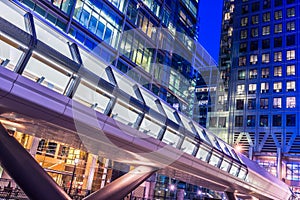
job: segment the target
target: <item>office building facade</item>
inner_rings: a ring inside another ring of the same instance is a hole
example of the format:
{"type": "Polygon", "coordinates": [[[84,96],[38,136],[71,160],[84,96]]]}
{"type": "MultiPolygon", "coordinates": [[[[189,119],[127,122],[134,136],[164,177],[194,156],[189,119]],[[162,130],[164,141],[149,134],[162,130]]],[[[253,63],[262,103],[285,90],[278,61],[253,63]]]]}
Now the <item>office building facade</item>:
{"type": "Polygon", "coordinates": [[[293,187],[294,191],[299,191],[300,136],[300,130],[297,121],[299,117],[299,80],[298,76],[299,70],[299,10],[300,2],[295,0],[243,0],[239,1],[231,0],[224,0],[219,66],[221,83],[218,88],[217,103],[210,115],[208,123],[210,128],[221,133],[226,141],[242,149],[243,153],[247,154],[270,172],[277,176],[293,187]]]}

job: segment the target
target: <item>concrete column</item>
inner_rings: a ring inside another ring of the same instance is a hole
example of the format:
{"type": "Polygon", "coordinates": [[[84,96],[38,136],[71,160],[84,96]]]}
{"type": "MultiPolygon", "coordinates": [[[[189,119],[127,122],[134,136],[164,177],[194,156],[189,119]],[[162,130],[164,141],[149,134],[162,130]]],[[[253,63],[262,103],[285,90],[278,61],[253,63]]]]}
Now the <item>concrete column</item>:
{"type": "Polygon", "coordinates": [[[282,158],[281,149],[279,146],[277,149],[277,178],[281,180],[282,176],[282,158]]]}
{"type": "Polygon", "coordinates": [[[106,180],[108,169],[109,163],[109,159],[105,159],[105,162],[102,176],[101,180],[101,184],[100,188],[103,188],[106,184],[106,180]]]}
{"type": "Polygon", "coordinates": [[[184,189],[177,189],[177,193],[176,196],[177,198],[175,199],[180,200],[184,200],[184,193],[185,193],[184,189]]]}
{"type": "Polygon", "coordinates": [[[233,192],[225,192],[225,194],[228,200],[237,200],[237,199],[234,194],[233,192]]]}
{"type": "Polygon", "coordinates": [[[87,183],[87,190],[90,192],[92,188],[93,179],[94,177],[95,169],[97,158],[97,157],[98,156],[92,155],[92,159],[90,167],[89,172],[87,183]]]}
{"type": "Polygon", "coordinates": [[[31,147],[29,151],[30,155],[31,154],[34,158],[37,152],[37,149],[39,144],[40,138],[34,137],[32,141],[31,147]]]}

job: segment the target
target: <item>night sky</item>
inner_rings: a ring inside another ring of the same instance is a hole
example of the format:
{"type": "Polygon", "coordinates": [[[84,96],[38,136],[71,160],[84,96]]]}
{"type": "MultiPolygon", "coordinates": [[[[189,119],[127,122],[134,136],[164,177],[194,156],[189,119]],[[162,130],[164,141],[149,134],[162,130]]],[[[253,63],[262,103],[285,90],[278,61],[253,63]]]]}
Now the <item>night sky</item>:
{"type": "Polygon", "coordinates": [[[218,61],[219,50],[220,36],[221,28],[222,14],[222,10],[223,0],[199,0],[200,2],[200,27],[199,40],[202,45],[211,55],[215,60],[217,63],[218,61]]]}

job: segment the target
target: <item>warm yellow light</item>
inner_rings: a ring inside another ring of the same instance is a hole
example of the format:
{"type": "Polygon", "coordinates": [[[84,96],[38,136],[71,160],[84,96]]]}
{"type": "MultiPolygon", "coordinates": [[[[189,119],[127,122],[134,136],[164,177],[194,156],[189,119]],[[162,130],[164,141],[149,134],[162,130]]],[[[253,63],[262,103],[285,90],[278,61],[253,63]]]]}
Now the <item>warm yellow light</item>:
{"type": "Polygon", "coordinates": [[[2,123],[5,127],[5,125],[10,126],[14,128],[19,128],[24,129],[25,128],[24,125],[14,122],[13,122],[6,120],[1,120],[0,118],[0,123],[2,123]]]}

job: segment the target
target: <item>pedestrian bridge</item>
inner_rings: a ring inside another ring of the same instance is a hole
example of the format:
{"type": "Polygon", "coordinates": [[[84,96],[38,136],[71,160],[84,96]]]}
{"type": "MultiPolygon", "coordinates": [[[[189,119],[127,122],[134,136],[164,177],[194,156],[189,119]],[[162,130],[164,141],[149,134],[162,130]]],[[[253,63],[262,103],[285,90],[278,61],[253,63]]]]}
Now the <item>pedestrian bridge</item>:
{"type": "MultiPolygon", "coordinates": [[[[0,2],[1,17],[0,22],[0,121],[7,128],[13,127],[20,131],[32,134],[38,137],[53,139],[84,149],[94,154],[103,156],[124,163],[136,166],[148,166],[153,172],[157,170],[161,173],[189,183],[220,191],[225,191],[230,199],[255,197],[261,199],[289,199],[292,195],[287,185],[267,172],[257,164],[241,154],[210,132],[178,111],[150,92],[82,47],[76,45],[74,39],[55,30],[36,19],[32,20],[32,15],[11,7],[9,1],[0,2]],[[24,26],[23,17],[25,18],[26,27],[24,26]]],[[[140,177],[131,181],[141,183],[140,177]]]]}

